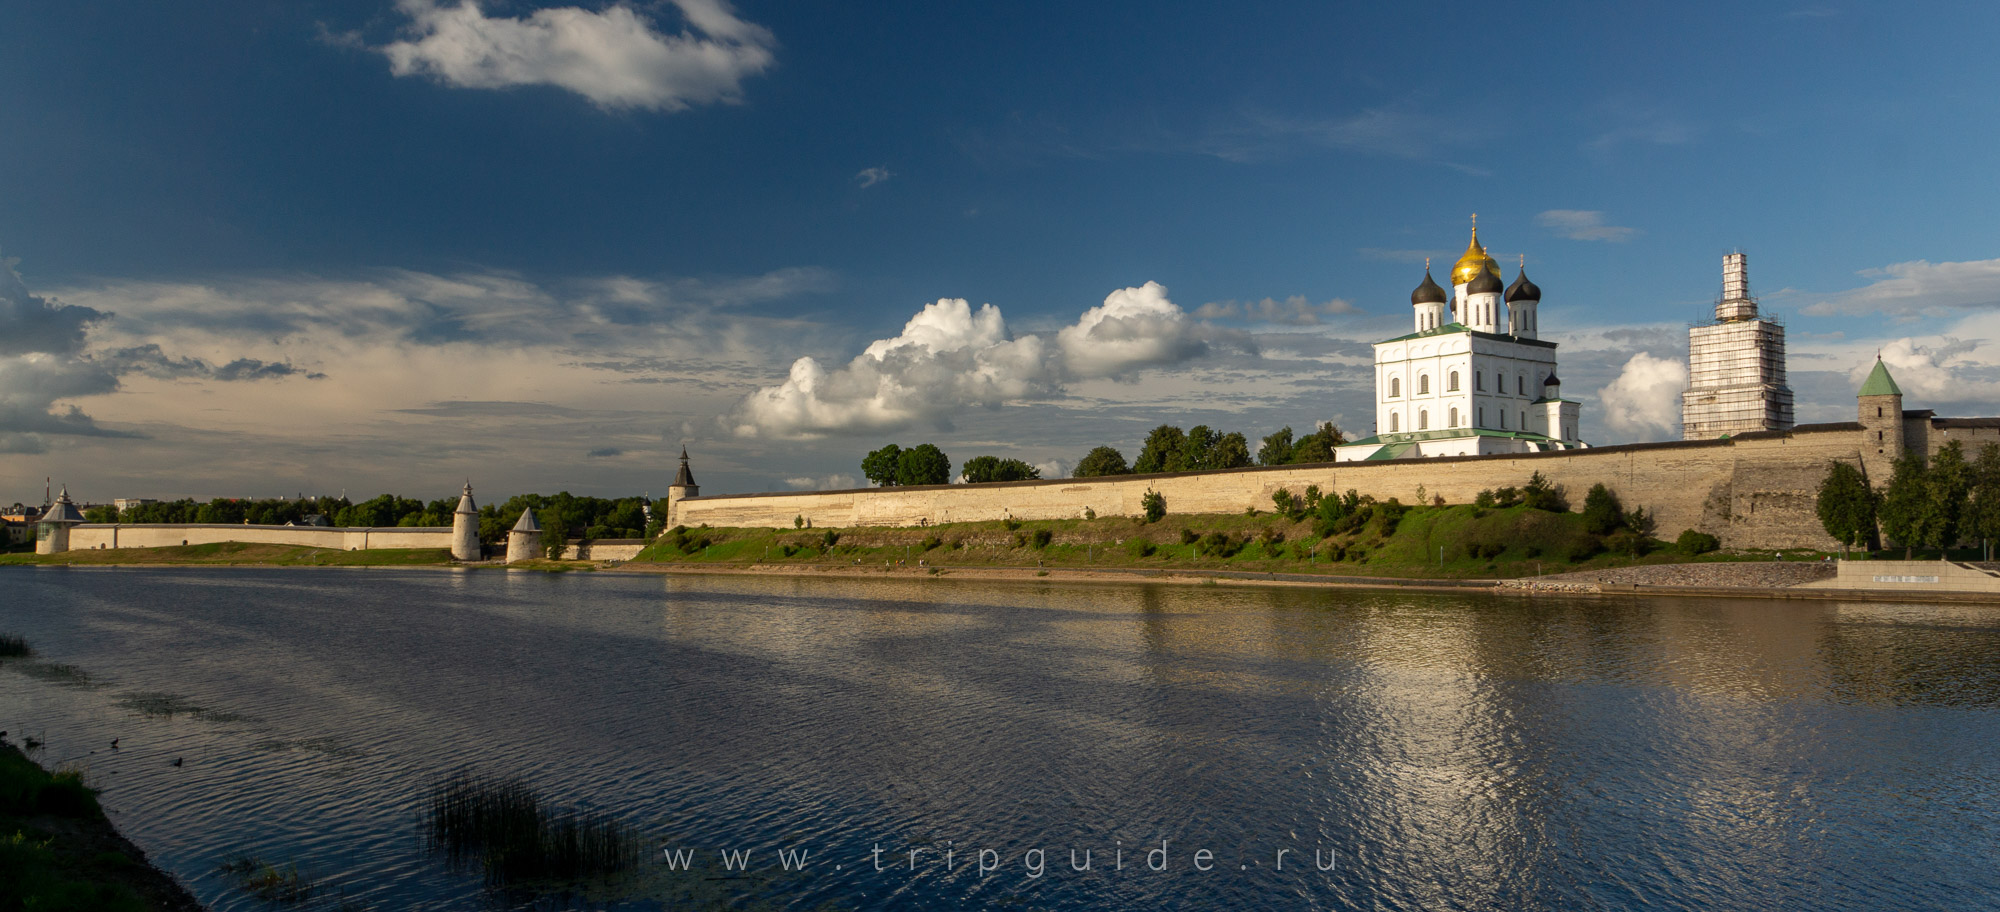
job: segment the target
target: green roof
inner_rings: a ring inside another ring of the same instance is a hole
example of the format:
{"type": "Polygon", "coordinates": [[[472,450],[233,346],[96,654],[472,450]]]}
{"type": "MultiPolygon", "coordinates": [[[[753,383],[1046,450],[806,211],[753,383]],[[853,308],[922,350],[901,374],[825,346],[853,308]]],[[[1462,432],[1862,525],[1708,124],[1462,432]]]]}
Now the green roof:
{"type": "Polygon", "coordinates": [[[1890,374],[1886,366],[1879,357],[1872,371],[1862,385],[1857,395],[1861,397],[1883,395],[1901,396],[1902,392],[1890,374]]]}

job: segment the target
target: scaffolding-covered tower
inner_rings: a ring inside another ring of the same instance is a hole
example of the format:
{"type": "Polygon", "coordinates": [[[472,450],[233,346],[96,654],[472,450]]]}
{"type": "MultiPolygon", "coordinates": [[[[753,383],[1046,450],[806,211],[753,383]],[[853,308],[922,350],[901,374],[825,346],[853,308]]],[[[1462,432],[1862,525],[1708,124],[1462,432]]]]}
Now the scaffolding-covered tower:
{"type": "Polygon", "coordinates": [[[1790,429],[1794,423],[1793,394],[1786,382],[1784,326],[1759,316],[1756,301],[1749,293],[1746,255],[1738,251],[1725,255],[1723,293],[1715,308],[1715,321],[1689,328],[1689,386],[1683,393],[1683,439],[1708,439],[1750,431],[1790,429]]]}

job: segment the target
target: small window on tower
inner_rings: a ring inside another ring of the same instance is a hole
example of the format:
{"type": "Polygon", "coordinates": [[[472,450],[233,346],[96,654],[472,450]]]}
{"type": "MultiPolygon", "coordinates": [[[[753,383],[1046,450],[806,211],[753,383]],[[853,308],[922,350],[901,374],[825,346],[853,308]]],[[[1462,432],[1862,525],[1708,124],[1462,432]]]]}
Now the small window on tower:
{"type": "Polygon", "coordinates": [[[1459,372],[1453,371],[1448,374],[1447,381],[1447,391],[1454,392],[1459,390],[1460,386],[1459,372]]]}

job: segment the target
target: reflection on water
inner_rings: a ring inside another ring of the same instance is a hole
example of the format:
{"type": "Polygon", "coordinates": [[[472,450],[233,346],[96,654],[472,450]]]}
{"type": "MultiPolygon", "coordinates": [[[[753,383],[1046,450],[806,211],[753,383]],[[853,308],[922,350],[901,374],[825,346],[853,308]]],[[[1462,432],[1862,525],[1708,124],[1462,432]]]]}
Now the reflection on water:
{"type": "Polygon", "coordinates": [[[264,907],[218,866],[240,856],[293,866],[346,901],[382,909],[643,908],[729,903],[792,908],[1151,908],[1470,909],[1908,909],[1988,904],[1998,895],[2000,611],[1982,608],[1680,599],[1533,600],[1492,596],[1196,587],[413,572],[16,570],[0,631],[26,636],[39,653],[0,672],[0,727],[45,739],[43,759],[85,763],[122,828],[220,910],[264,907]],[[649,860],[616,889],[501,889],[485,872],[427,852],[424,787],[462,769],[508,784],[607,833],[636,833],[649,860]],[[683,872],[666,866],[667,851],[689,852],[683,872]],[[744,871],[720,852],[748,853],[744,871]]]}

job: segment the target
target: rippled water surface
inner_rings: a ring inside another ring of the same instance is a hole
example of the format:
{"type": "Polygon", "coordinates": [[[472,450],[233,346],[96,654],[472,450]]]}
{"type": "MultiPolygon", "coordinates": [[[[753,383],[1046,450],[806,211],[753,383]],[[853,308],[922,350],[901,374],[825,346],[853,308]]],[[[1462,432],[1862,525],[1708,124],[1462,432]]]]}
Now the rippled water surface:
{"type": "Polygon", "coordinates": [[[381,909],[656,908],[655,897],[691,892],[769,908],[1914,909],[2000,907],[2000,609],[1691,599],[1566,600],[1208,587],[977,584],[944,580],[671,579],[620,574],[24,569],[1,572],[0,632],[24,635],[40,654],[0,670],[0,728],[43,739],[42,760],[85,763],[121,828],[217,909],[264,909],[217,866],[240,853],[296,866],[320,886],[320,904],[381,909]],[[611,813],[661,847],[694,848],[700,871],[674,875],[661,862],[614,884],[501,888],[426,851],[420,820],[427,788],[458,771],[518,779],[558,806],[611,813]],[[809,852],[804,874],[778,875],[778,850],[809,852]],[[723,870],[723,850],[748,851],[751,877],[723,870]]]}

